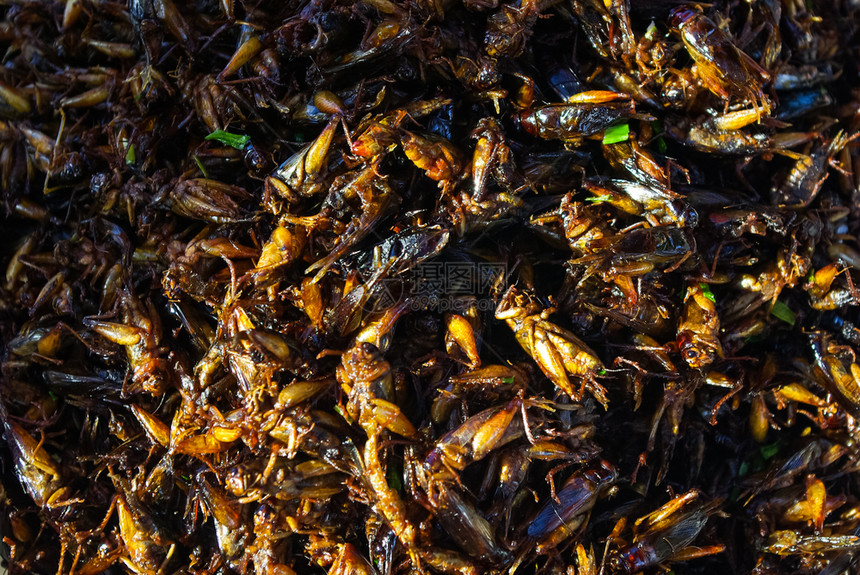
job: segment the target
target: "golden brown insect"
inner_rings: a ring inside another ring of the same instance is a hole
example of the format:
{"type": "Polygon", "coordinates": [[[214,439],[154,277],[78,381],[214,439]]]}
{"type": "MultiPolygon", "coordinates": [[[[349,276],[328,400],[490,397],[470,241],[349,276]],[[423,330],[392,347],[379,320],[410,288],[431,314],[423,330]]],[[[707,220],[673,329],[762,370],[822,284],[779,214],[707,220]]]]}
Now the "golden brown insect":
{"type": "Polygon", "coordinates": [[[357,420],[368,436],[363,452],[364,471],[363,478],[374,495],[375,504],[396,535],[417,561],[416,530],[407,515],[404,503],[398,494],[388,485],[384,466],[379,457],[379,441],[383,428],[411,438],[415,434],[415,429],[398,407],[384,398],[393,398],[393,392],[390,367],[373,345],[365,342],[359,342],[342,357],[342,365],[338,370],[338,378],[348,391],[349,398],[347,409],[351,417],[357,420]]]}
{"type": "Polygon", "coordinates": [[[518,121],[529,134],[546,139],[556,139],[575,144],[585,138],[602,132],[612,125],[630,118],[635,112],[633,101],[618,93],[610,92],[611,96],[607,97],[605,92],[588,92],[581,94],[575,103],[559,104],[549,104],[520,112],[517,117],[518,121]]]}
{"type": "Polygon", "coordinates": [[[123,290],[120,294],[120,301],[124,312],[122,318],[126,323],[111,322],[91,318],[85,319],[85,325],[108,340],[125,347],[131,370],[131,382],[135,386],[151,393],[162,393],[171,381],[171,374],[161,346],[161,327],[160,318],[150,306],[145,306],[133,293],[123,290]]]}
{"type": "Polygon", "coordinates": [[[498,121],[490,117],[480,119],[471,136],[476,140],[471,166],[472,182],[472,196],[477,201],[483,200],[488,193],[487,188],[491,176],[501,187],[508,187],[514,179],[515,166],[512,152],[506,142],[498,121]]]}
{"type": "Polygon", "coordinates": [[[682,357],[689,366],[694,369],[704,369],[711,365],[716,358],[723,356],[722,345],[719,338],[720,326],[714,297],[707,284],[692,284],[687,286],[684,302],[684,311],[678,326],[677,345],[682,357]]]}
{"type": "Polygon", "coordinates": [[[296,202],[300,196],[312,196],[324,191],[326,184],[328,158],[334,137],[339,121],[339,117],[333,117],[316,139],[286,160],[267,181],[267,186],[290,202],[296,202]]]}
{"type": "MultiPolygon", "coordinates": [[[[700,547],[690,545],[698,536],[713,512],[715,504],[708,504],[686,511],[680,511],[695,501],[700,495],[698,491],[693,490],[677,496],[653,512],[635,521],[632,544],[613,553],[607,562],[611,568],[619,573],[636,573],[665,561],[687,560],[720,553],[725,550],[725,545],[716,545],[700,547]]],[[[625,518],[621,518],[614,531],[621,531],[625,522],[625,518]]]]}
{"type": "Polygon", "coordinates": [[[674,10],[671,19],[672,26],[677,29],[688,53],[696,64],[695,73],[709,90],[727,102],[731,96],[739,96],[747,100],[757,108],[767,107],[761,86],[770,79],[769,73],[756,63],[750,56],[738,49],[716,24],[695,7],[682,6],[674,10]]]}
{"type": "Polygon", "coordinates": [[[535,361],[547,377],[558,387],[576,401],[581,400],[583,390],[587,389],[605,407],[608,401],[603,387],[594,379],[604,371],[602,362],[590,348],[572,333],[552,323],[548,319],[552,312],[551,308],[543,309],[533,296],[527,293],[521,293],[512,285],[503,296],[495,312],[496,318],[507,322],[522,347],[535,361]],[[580,379],[580,384],[578,389],[570,378],[580,379]]]}
{"type": "Polygon", "coordinates": [[[439,186],[447,190],[460,178],[466,165],[460,151],[447,140],[443,138],[423,135],[403,130],[400,140],[405,155],[432,180],[439,182],[439,186]]]}

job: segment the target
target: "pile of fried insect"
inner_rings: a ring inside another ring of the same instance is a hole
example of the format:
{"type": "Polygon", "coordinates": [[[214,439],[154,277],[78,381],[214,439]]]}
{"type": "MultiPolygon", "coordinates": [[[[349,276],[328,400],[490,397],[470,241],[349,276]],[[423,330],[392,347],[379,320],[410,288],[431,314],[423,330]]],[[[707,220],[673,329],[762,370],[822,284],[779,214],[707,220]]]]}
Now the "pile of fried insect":
{"type": "Polygon", "coordinates": [[[226,0],[17,0],[0,2],[0,196],[2,200],[0,304],[0,560],[10,574],[513,574],[729,573],[834,575],[857,570],[860,563],[860,446],[860,312],[859,3],[851,0],[722,0],[700,5],[671,0],[296,0],[261,2],[226,0]]]}

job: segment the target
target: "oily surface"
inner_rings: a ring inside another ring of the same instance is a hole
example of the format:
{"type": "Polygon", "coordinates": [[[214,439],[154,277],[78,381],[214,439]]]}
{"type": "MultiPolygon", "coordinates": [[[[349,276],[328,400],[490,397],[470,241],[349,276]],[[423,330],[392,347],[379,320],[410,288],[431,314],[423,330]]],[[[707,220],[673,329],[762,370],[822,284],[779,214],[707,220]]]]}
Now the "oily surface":
{"type": "Polygon", "coordinates": [[[0,189],[2,196],[0,315],[0,556],[9,573],[271,574],[530,573],[591,575],[634,572],[828,574],[854,570],[860,543],[857,424],[860,407],[860,283],[857,24],[856,1],[750,0],[696,5],[660,0],[469,0],[256,2],[143,0],[0,3],[0,189]]]}

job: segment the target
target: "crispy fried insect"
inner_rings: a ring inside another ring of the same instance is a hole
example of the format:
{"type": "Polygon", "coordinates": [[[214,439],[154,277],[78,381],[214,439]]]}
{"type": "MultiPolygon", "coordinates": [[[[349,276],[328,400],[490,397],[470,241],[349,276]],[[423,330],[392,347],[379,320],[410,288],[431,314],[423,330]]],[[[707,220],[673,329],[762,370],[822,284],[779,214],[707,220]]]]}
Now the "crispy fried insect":
{"type": "Polygon", "coordinates": [[[860,525],[858,422],[860,415],[860,183],[857,0],[717,0],[699,5],[667,0],[301,0],[294,2],[135,0],[15,1],[0,7],[0,210],[0,261],[6,273],[0,292],[0,570],[16,575],[131,573],[146,575],[444,574],[469,575],[667,572],[833,575],[857,571],[860,525]]]}
{"type": "Polygon", "coordinates": [[[688,286],[684,300],[684,310],[678,327],[677,344],[682,357],[689,366],[694,369],[705,369],[710,366],[717,357],[723,357],[722,345],[719,339],[720,326],[714,297],[707,284],[693,284],[688,286]]]}
{"type": "Polygon", "coordinates": [[[743,98],[751,103],[757,108],[761,107],[769,111],[761,85],[770,80],[770,74],[755,62],[749,55],[738,49],[716,24],[702,12],[700,8],[693,6],[681,6],[672,11],[670,23],[677,29],[688,53],[695,63],[695,74],[711,92],[727,102],[733,96],[743,98]]]}
{"type": "Polygon", "coordinates": [[[608,401],[603,388],[595,379],[604,369],[601,361],[587,345],[570,332],[548,321],[553,309],[543,309],[533,296],[527,293],[521,293],[512,285],[503,296],[495,312],[496,318],[507,322],[520,344],[532,357],[548,378],[563,391],[576,401],[582,399],[582,390],[587,389],[605,407],[608,401]],[[578,390],[571,381],[571,377],[577,378],[581,381],[578,390]]]}
{"type": "Polygon", "coordinates": [[[531,135],[545,139],[555,139],[577,144],[584,138],[601,133],[612,125],[631,118],[635,111],[633,101],[622,94],[611,92],[610,98],[605,98],[606,92],[587,92],[578,95],[578,103],[558,104],[550,104],[519,112],[516,118],[525,131],[531,135]],[[597,96],[596,101],[591,96],[597,96]]]}
{"type": "MultiPolygon", "coordinates": [[[[612,553],[607,563],[615,571],[621,573],[636,573],[665,562],[684,561],[719,553],[725,550],[725,545],[717,545],[698,547],[691,545],[703,528],[719,502],[699,506],[691,510],[680,512],[683,508],[699,497],[699,493],[695,490],[677,496],[657,510],[635,521],[632,545],[612,553]]],[[[624,518],[619,523],[623,524],[624,518]]]]}

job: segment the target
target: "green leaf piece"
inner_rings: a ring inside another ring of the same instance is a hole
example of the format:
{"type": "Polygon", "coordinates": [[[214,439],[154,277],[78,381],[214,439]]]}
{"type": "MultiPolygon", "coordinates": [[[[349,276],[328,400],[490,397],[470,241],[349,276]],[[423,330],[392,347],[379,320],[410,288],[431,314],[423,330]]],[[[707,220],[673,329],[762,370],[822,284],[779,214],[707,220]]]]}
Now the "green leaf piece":
{"type": "Polygon", "coordinates": [[[389,486],[398,493],[402,493],[403,488],[403,484],[401,478],[401,471],[397,465],[390,465],[387,470],[386,478],[389,486]]]}
{"type": "Polygon", "coordinates": [[[209,178],[209,176],[208,172],[205,167],[196,154],[193,157],[204,178],[209,178]]]}
{"type": "Polygon", "coordinates": [[[773,305],[770,312],[772,315],[790,325],[794,326],[796,319],[796,314],[785,304],[777,300],[773,305]]]}
{"type": "Polygon", "coordinates": [[[605,130],[602,142],[605,145],[617,143],[626,141],[629,137],[629,124],[625,123],[611,127],[605,130]]]}
{"type": "Polygon", "coordinates": [[[206,140],[214,140],[226,145],[233,147],[240,150],[245,148],[250,143],[250,136],[231,133],[223,130],[217,130],[203,138],[206,140]]]}
{"type": "Polygon", "coordinates": [[[780,447],[779,442],[774,443],[769,445],[765,445],[760,448],[760,452],[762,456],[765,460],[768,460],[775,456],[778,452],[780,447]]]}
{"type": "Polygon", "coordinates": [[[700,287],[702,290],[704,296],[712,302],[716,303],[715,296],[711,290],[708,284],[704,283],[699,283],[700,287]]]}
{"type": "Polygon", "coordinates": [[[585,201],[593,203],[599,203],[609,201],[613,198],[609,195],[604,195],[602,196],[594,196],[586,198],[585,197],[585,201]]]}

